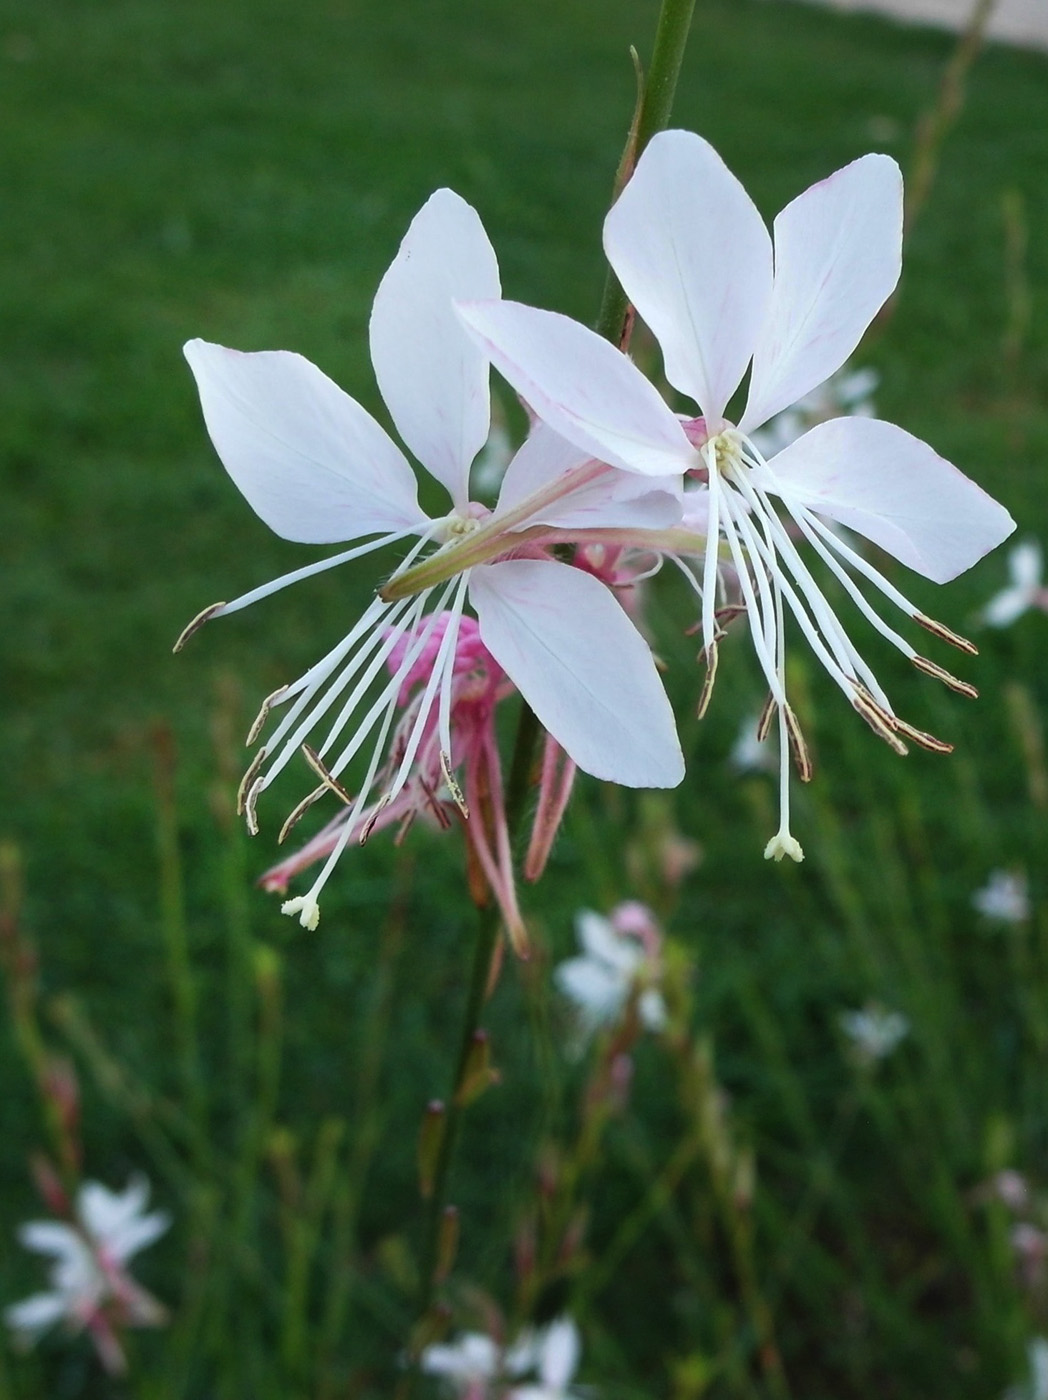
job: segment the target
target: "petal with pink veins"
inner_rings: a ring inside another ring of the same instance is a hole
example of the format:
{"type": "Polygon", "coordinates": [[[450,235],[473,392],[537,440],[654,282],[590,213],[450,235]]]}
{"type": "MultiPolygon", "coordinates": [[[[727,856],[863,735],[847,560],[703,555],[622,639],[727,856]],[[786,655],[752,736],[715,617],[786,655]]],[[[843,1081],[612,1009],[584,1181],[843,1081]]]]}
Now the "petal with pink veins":
{"type": "Polygon", "coordinates": [[[411,531],[428,523],[418,504],[416,479],[405,457],[373,418],[307,359],[287,351],[244,353],[194,339],[183,350],[196,379],[207,429],[222,463],[255,512],[278,536],[299,542],[332,543],[389,531],[411,531]]]}
{"type": "Polygon", "coordinates": [[[670,707],[648,646],[608,589],[593,576],[565,564],[539,560],[512,560],[474,568],[470,581],[470,597],[478,617],[482,641],[521,692],[539,720],[581,768],[599,778],[634,787],[672,787],[683,778],[684,764],[670,707]]]}
{"type": "Polygon", "coordinates": [[[401,437],[424,467],[448,489],[456,506],[464,507],[468,501],[468,476],[471,463],[487,439],[490,423],[489,369],[487,357],[463,327],[452,306],[455,299],[482,300],[501,296],[497,259],[476,211],[450,189],[437,189],[415,217],[376,293],[370,324],[371,355],[379,387],[401,437]]]}
{"type": "MultiPolygon", "coordinates": [[[[541,523],[561,528],[667,528],[680,522],[681,476],[675,475],[658,480],[606,466],[600,475],[543,507],[515,528],[541,523]]],[[[542,423],[538,423],[510,462],[504,478],[495,512],[496,516],[524,503],[529,496],[551,484],[594,459],[542,423]]]]}
{"type": "Polygon", "coordinates": [[[805,191],[782,210],[774,222],[775,271],[769,314],[756,344],[748,401],[740,426],[748,433],[828,379],[852,353],[872,320],[897,285],[901,269],[903,197],[902,176],[896,161],[885,155],[867,154],[805,191]]]}
{"type": "Polygon", "coordinates": [[[967,569],[1012,533],[1016,525],[1005,508],[925,443],[892,424],[874,418],[838,418],[815,426],[754,474],[754,480],[780,495],[788,509],[792,499],[866,537],[903,563],[934,582],[945,583],[967,569]]]}
{"type": "Polygon", "coordinates": [[[605,252],[626,293],[661,344],[666,377],[679,390],[697,400],[705,416],[716,424],[743,377],[767,311],[772,287],[772,254],[769,233],[752,200],[709,143],[693,133],[676,130],[657,134],[646,147],[627,186],[607,216],[604,232],[605,252]]]}
{"type": "Polygon", "coordinates": [[[587,328],[562,315],[508,301],[459,303],[459,312],[497,368],[542,420],[589,456],[622,469],[647,476],[675,475],[699,464],[698,454],[689,442],[679,421],[652,385],[622,352],[587,328]]]}

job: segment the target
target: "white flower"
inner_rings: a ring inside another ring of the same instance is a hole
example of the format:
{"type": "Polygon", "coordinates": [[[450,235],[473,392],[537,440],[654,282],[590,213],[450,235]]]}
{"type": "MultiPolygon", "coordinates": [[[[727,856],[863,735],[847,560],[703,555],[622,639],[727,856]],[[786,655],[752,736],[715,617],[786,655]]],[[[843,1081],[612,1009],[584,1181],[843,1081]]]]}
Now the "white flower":
{"type": "Polygon", "coordinates": [[[567,1400],[581,1393],[570,1386],[580,1359],[581,1343],[577,1327],[570,1318],[560,1318],[538,1333],[530,1343],[530,1357],[521,1357],[528,1369],[534,1368],[537,1372],[537,1381],[514,1387],[508,1394],[507,1400],[567,1400]]]}
{"type": "Polygon", "coordinates": [[[785,615],[790,614],[824,667],[858,713],[895,751],[906,752],[906,740],[942,753],[951,747],[902,720],[836,614],[792,535],[797,532],[871,625],[923,671],[970,696],[975,690],[917,652],[869,603],[852,574],[858,575],[921,626],[970,653],[973,646],[919,611],[888,579],[834,533],[830,521],[849,527],[928,579],[943,583],[969,567],[1015,529],[1008,512],[924,443],[894,425],[868,417],[843,417],[820,423],[768,461],[752,441],[754,431],[827,380],[843,364],[895,286],[902,266],[902,182],[897,164],[885,155],[868,154],[802,193],[774,221],[774,244],[752,201],[709,144],[691,132],[667,131],[652,138],[605,223],[604,250],[626,293],[661,345],[665,375],[675,389],[697,401],[702,417],[681,421],[625,355],[567,318],[506,302],[461,308],[494,363],[544,421],[580,448],[621,469],[688,473],[707,483],[709,544],[701,573],[702,625],[707,675],[699,712],[706,707],[716,669],[718,560],[726,550],[742,588],[754,648],[769,688],[768,724],[777,714],[780,745],[780,826],[765,855],[802,859],[802,849],[788,828],[788,763],[791,750],[803,780],[811,776],[810,760],[786,691],[785,615]],[[750,366],[748,399],[736,425],[724,415],[750,366]]]}
{"type": "Polygon", "coordinates": [[[22,1345],[31,1345],[55,1323],[64,1322],[73,1330],[88,1329],[108,1369],[123,1370],[123,1355],[113,1331],[113,1325],[157,1325],[165,1318],[162,1306],[127,1275],[127,1260],[158,1238],[169,1227],[170,1217],[164,1212],[145,1213],[149,1190],[145,1177],[135,1176],[122,1194],[112,1192],[98,1182],[85,1182],[77,1195],[75,1224],[52,1221],[32,1221],[19,1228],[18,1238],[26,1248],[51,1257],[48,1290],[4,1309],[4,1319],[22,1345]]]}
{"type": "Polygon", "coordinates": [[[624,931],[616,922],[615,913],[610,920],[588,909],[576,915],[575,927],[582,954],[559,964],[553,973],[558,990],[572,1003],[577,1014],[580,1037],[583,1044],[601,1029],[615,1024],[621,1017],[630,996],[639,987],[637,1010],[643,1025],[652,1032],[662,1030],[666,1020],[666,1007],[658,987],[643,984],[658,973],[657,947],[645,947],[639,938],[624,931]]]}
{"type": "Polygon", "coordinates": [[[986,918],[1006,923],[1017,924],[1029,919],[1031,911],[1027,879],[1023,873],[998,869],[991,872],[986,884],[972,895],[972,906],[986,918]]]}
{"type": "Polygon", "coordinates": [[[863,1061],[869,1063],[881,1060],[889,1056],[909,1032],[910,1024],[907,1018],[900,1013],[886,1010],[870,1003],[863,1009],[841,1013],[839,1023],[863,1061]]]}
{"type": "Polygon", "coordinates": [[[1035,540],[1025,540],[1014,546],[1008,553],[1009,586],[995,595],[979,614],[979,620],[986,625],[998,628],[1008,627],[1032,606],[1048,611],[1048,590],[1043,585],[1043,555],[1041,547],[1035,540]]]}
{"type": "Polygon", "coordinates": [[[426,1373],[442,1377],[457,1400],[484,1400],[488,1393],[488,1386],[501,1371],[501,1351],[491,1337],[481,1333],[463,1333],[454,1343],[430,1345],[423,1350],[420,1361],[421,1369],[426,1373]]]}
{"type": "Polygon", "coordinates": [[[343,835],[309,891],[282,906],[312,928],[319,918],[319,894],[363,812],[382,762],[403,681],[427,650],[438,625],[444,628],[413,728],[379,801],[391,804],[408,781],[423,731],[436,710],[449,789],[456,794],[449,706],[459,621],[468,598],[478,618],[481,640],[545,726],[579,767],[599,777],[632,786],[673,786],[684,772],[672,714],[647,644],[608,589],[592,574],[553,559],[548,537],[561,543],[570,530],[672,522],[679,517],[680,476],[613,471],[540,425],[509,464],[494,513],[470,497],[469,473],[490,432],[489,362],[454,313],[453,299],[499,296],[497,260],[475,210],[447,189],[437,191],[416,216],[378,290],[370,322],[371,356],[381,393],[404,442],[451,497],[448,513],[430,519],[418,504],[416,479],[408,460],[375,419],[308,361],[287,351],[244,354],[195,339],[185,346],[212,441],[231,477],[260,517],[285,539],[320,544],[379,536],[201,613],[179,638],[179,646],[206,620],[236,611],[300,579],[395,542],[416,539],[404,561],[342,641],[299,679],[268,699],[248,738],[255,742],[273,708],[287,711],[245,775],[240,804],[254,832],[256,800],[292,759],[304,750],[321,783],[292,813],[281,836],[313,801],[331,791],[353,807],[343,835]],[[338,777],[370,741],[373,755],[352,799],[338,777]],[[397,646],[404,656],[392,677],[383,668],[397,646]],[[336,717],[310,748],[312,734],[332,709],[336,717]],[[439,547],[429,558],[418,559],[431,541],[439,547]]]}

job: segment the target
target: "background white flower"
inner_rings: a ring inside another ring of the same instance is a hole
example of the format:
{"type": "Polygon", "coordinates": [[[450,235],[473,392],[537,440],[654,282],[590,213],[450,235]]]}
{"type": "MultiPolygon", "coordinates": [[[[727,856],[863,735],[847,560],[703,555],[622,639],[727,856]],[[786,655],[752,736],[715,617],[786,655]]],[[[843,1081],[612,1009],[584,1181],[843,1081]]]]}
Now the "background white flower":
{"type": "MultiPolygon", "coordinates": [[[[619,1020],[634,989],[641,986],[637,1001],[637,1010],[643,1025],[651,1031],[659,1031],[666,1022],[666,1007],[658,987],[650,984],[660,975],[656,946],[646,948],[631,926],[632,920],[616,921],[620,912],[636,910],[637,905],[621,905],[609,919],[589,910],[580,910],[575,921],[576,934],[583,953],[559,964],[553,973],[558,990],[573,1004],[577,1016],[580,1038],[583,1045],[602,1028],[613,1025],[619,1020]]],[[[651,927],[658,936],[652,916],[651,927]]]]}
{"type": "Polygon", "coordinates": [[[1029,919],[1031,912],[1027,878],[1020,872],[997,869],[992,871],[985,886],[973,893],[971,900],[973,907],[987,918],[1006,923],[1019,923],[1029,919]]]}
{"type": "Polygon", "coordinates": [[[844,1012],[839,1016],[839,1023],[862,1060],[869,1063],[885,1059],[909,1033],[910,1024],[907,1018],[900,1013],[887,1010],[874,1004],[868,1004],[864,1009],[844,1012]]]}
{"type": "Polygon", "coordinates": [[[1043,585],[1043,554],[1040,544],[1032,540],[1025,540],[1014,546],[1007,555],[1010,581],[1006,588],[994,595],[978,615],[983,624],[997,628],[1008,627],[1032,606],[1048,611],[1048,590],[1043,585]]]}

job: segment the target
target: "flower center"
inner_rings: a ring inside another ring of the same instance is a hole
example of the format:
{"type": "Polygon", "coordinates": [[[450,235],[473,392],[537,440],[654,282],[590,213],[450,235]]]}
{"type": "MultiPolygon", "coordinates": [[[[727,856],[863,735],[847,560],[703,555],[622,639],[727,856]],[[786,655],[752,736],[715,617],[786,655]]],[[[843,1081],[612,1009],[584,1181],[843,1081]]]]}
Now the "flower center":
{"type": "Polygon", "coordinates": [[[744,465],[744,438],[735,428],[727,428],[708,440],[702,450],[710,470],[717,470],[721,476],[730,476],[744,465]]]}
{"type": "Polygon", "coordinates": [[[455,544],[476,531],[491,514],[490,509],[479,502],[469,502],[463,513],[454,510],[444,521],[441,541],[443,545],[455,544]]]}

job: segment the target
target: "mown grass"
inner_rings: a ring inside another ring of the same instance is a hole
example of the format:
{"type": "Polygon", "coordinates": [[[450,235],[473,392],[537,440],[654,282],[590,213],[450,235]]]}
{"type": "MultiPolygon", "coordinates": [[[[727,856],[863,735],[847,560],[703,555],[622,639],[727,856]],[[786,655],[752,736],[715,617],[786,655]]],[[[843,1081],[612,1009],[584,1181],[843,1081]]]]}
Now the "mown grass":
{"type": "MultiPolygon", "coordinates": [[[[310,557],[255,521],[211,455],[179,345],[195,334],[247,349],[282,346],[306,353],[381,416],[365,349],[369,300],[411,216],[432,189],[447,182],[478,207],[499,253],[507,294],[593,319],[600,291],[599,227],[633,96],[627,45],[649,43],[655,4],[318,3],[0,2],[0,284],[4,593],[1,612],[3,833],[25,861],[23,922],[39,949],[53,1043],[74,1048],[85,1083],[86,1171],[114,1185],[145,1163],[177,1222],[142,1271],[176,1310],[171,1331],[142,1339],[126,1386],[105,1383],[81,1347],[0,1363],[0,1395],[389,1395],[411,1318],[410,1261],[418,1230],[414,1138],[424,1101],[445,1091],[472,924],[454,841],[416,832],[401,856],[379,839],[346,861],[317,935],[300,935],[251,884],[273,849],[229,827],[231,742],[264,695],[338,636],[374,582],[365,570],[328,575],[208,631],[176,660],[169,645],[189,615],[310,557]],[[318,1207],[317,1273],[300,1317],[285,1268],[310,1209],[288,1184],[289,1130],[308,1174],[326,1120],[344,1120],[334,1183],[318,1207]],[[191,1103],[168,958],[184,926],[192,959],[207,1140],[163,1106],[191,1103]],[[84,1016],[143,1095],[128,1094],[85,1049],[84,1016]],[[324,1311],[345,1284],[345,1313],[324,1311]]],[[[777,1394],[753,1289],[769,1315],[794,1396],[994,1396],[1021,1372],[1025,1340],[1044,1324],[1044,1293],[1018,1287],[1003,1214],[980,1200],[978,1185],[1006,1165],[1048,1187],[1046,822],[1035,754],[1048,695],[1040,614],[980,640],[978,705],[943,696],[883,657],[901,711],[958,744],[957,755],[893,761],[810,666],[798,669],[820,774],[797,803],[806,864],[783,870],[760,860],[774,799],[766,778],[735,779],[724,762],[741,714],[760,702],[756,673],[740,641],[728,650],[710,717],[694,724],[695,667],[683,597],[666,588],[658,630],[690,760],[688,782],[662,804],[582,783],[545,882],[526,896],[540,946],[561,957],[572,947],[571,913],[638,895],[663,912],[692,977],[689,1050],[641,1046],[630,1112],[611,1125],[591,1195],[590,1263],[538,1299],[541,1312],[576,1305],[587,1341],[585,1376],[607,1397],[777,1394]],[[698,1121],[694,1061],[707,1040],[731,1124],[720,1131],[757,1160],[753,1205],[734,1202],[708,1135],[665,1199],[651,1185],[698,1121]],[[836,1015],[873,997],[911,1017],[912,1036],[876,1076],[849,1066],[836,1015]],[[1000,865],[1028,871],[1037,915],[1020,929],[997,929],[972,912],[969,895],[1000,865]],[[703,846],[704,862],[673,899],[644,861],[641,833],[666,820],[703,846]],[[616,1233],[638,1208],[651,1211],[615,1270],[616,1233]]],[[[990,48],[979,59],[909,247],[898,310],[862,357],[880,371],[879,411],[928,439],[1006,503],[1026,534],[1048,531],[1042,484],[1048,453],[1048,70],[1044,57],[990,48]]],[[[907,161],[951,46],[947,37],[790,5],[700,0],[675,118],[711,138],[769,215],[812,180],[872,147],[907,161]]],[[[565,1068],[542,1028],[552,1017],[545,957],[504,975],[489,1017],[504,1080],[471,1109],[455,1184],[465,1224],[456,1276],[511,1302],[511,1237],[533,1196],[536,1137],[566,1133],[581,1071],[565,1068]]],[[[4,1031],[3,1237],[36,1210],[25,1161],[44,1133],[9,1030],[4,1031]]],[[[997,559],[942,592],[905,580],[916,601],[963,628],[1004,575],[997,559]]],[[[40,1277],[33,1260],[0,1250],[0,1298],[21,1297],[40,1277]]]]}

